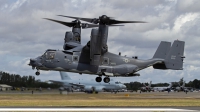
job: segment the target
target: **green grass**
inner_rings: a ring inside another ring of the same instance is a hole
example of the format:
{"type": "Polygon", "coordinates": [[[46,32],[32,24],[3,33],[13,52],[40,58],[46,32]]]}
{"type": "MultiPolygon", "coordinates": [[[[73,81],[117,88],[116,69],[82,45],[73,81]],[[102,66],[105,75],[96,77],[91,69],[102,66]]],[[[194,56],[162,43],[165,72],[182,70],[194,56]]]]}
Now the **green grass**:
{"type": "Polygon", "coordinates": [[[200,99],[192,98],[156,98],[155,99],[156,95],[149,93],[151,94],[130,94],[128,97],[123,94],[113,94],[107,93],[93,94],[77,93],[73,94],[71,93],[67,95],[53,94],[32,94],[34,95],[28,94],[0,94],[0,106],[200,106],[200,99]],[[155,96],[152,99],[151,96],[155,96]]]}

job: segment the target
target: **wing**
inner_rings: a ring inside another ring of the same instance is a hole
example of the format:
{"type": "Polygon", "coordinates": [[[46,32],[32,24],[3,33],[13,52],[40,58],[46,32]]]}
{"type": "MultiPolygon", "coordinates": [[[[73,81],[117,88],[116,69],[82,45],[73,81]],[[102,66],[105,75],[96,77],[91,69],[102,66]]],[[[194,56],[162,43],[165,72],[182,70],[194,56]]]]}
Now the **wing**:
{"type": "Polygon", "coordinates": [[[49,80],[49,81],[57,84],[62,84],[60,85],[64,84],[64,81],[53,80],[49,80]]]}
{"type": "Polygon", "coordinates": [[[74,86],[81,87],[83,88],[85,85],[74,83],[68,83],[74,86]]]}

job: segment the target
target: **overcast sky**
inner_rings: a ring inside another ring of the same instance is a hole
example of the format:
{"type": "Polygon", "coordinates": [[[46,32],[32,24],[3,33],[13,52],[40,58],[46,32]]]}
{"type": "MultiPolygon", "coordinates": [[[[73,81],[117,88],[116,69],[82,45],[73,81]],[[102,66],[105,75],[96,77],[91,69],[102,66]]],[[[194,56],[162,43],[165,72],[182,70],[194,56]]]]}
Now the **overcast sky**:
{"type": "MultiPolygon", "coordinates": [[[[185,51],[184,70],[177,71],[169,70],[155,70],[151,67],[148,68],[139,72],[142,75],[138,77],[118,78],[112,78],[122,82],[129,82],[134,81],[145,82],[154,81],[151,83],[179,81],[183,76],[186,82],[196,79],[199,79],[200,73],[200,1],[198,0],[121,0],[1,0],[0,5],[0,70],[16,74],[20,74],[21,76],[28,75],[32,75],[36,77],[36,79],[47,80],[54,79],[59,80],[60,76],[58,72],[52,71],[41,71],[41,76],[35,76],[36,70],[32,70],[30,66],[27,65],[30,58],[34,58],[44,53],[46,49],[63,49],[64,37],[66,31],[71,31],[71,28],[52,22],[42,19],[43,18],[50,18],[69,22],[74,20],[56,16],[57,15],[62,15],[97,18],[102,15],[113,17],[118,20],[129,20],[144,21],[149,22],[144,24],[127,24],[121,27],[109,27],[108,46],[110,52],[118,54],[118,52],[122,52],[122,55],[127,55],[128,57],[137,56],[141,59],[150,59],[154,54],[161,40],[162,41],[167,41],[172,42],[177,39],[180,40],[185,41],[185,51]]],[[[84,29],[82,32],[82,44],[85,45],[88,41],[90,37],[91,29],[84,29]]],[[[82,79],[93,79],[97,76],[92,75],[69,73],[71,77],[82,79]]]]}

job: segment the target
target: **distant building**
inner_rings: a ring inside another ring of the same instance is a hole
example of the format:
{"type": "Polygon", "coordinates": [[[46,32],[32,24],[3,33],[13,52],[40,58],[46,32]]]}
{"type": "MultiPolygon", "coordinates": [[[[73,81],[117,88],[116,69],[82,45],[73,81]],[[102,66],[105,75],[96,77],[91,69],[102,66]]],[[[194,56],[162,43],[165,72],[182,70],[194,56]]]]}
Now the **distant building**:
{"type": "Polygon", "coordinates": [[[11,89],[13,87],[5,84],[0,84],[0,90],[2,91],[6,91],[11,89]]]}

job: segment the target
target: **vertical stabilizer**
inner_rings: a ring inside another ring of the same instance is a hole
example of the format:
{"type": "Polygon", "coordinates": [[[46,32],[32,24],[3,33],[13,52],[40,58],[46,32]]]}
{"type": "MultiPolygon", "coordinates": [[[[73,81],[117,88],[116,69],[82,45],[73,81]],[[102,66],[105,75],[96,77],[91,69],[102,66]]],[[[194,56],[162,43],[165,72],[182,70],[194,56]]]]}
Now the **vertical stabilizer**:
{"type": "Polygon", "coordinates": [[[143,86],[147,87],[144,82],[143,84],[142,82],[143,86]]]}
{"type": "Polygon", "coordinates": [[[169,88],[171,88],[173,86],[172,81],[168,87],[169,88]]]}
{"type": "Polygon", "coordinates": [[[156,51],[153,57],[154,58],[158,58],[165,59],[169,51],[171,46],[171,42],[161,41],[161,44],[160,42],[159,46],[156,51]]]}
{"type": "Polygon", "coordinates": [[[167,69],[180,70],[184,69],[183,68],[183,58],[185,58],[184,55],[184,48],[185,42],[183,41],[175,40],[168,54],[167,53],[167,57],[165,59],[165,65],[167,69]]]}
{"type": "Polygon", "coordinates": [[[151,87],[152,80],[151,82],[150,80],[149,87],[151,87]]]}
{"type": "MultiPolygon", "coordinates": [[[[171,42],[161,41],[161,42],[158,47],[153,57],[154,58],[156,58],[165,59],[170,50],[171,46],[171,42]]],[[[167,69],[164,63],[161,63],[153,65],[153,68],[156,69],[167,69]]]]}
{"type": "Polygon", "coordinates": [[[184,80],[182,87],[185,87],[185,82],[184,80]]]}
{"type": "Polygon", "coordinates": [[[60,70],[60,75],[62,80],[70,80],[71,79],[66,72],[61,72],[60,70]]]}

